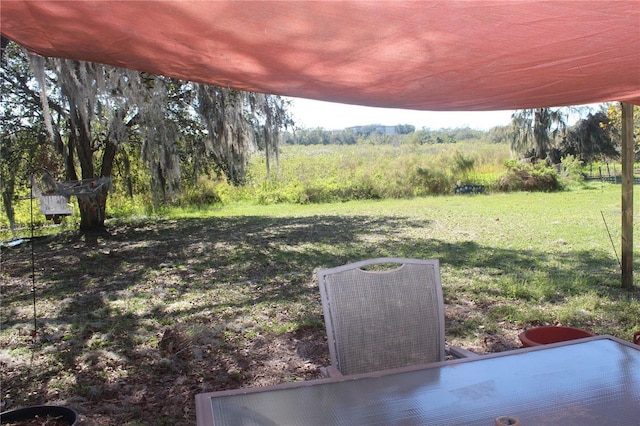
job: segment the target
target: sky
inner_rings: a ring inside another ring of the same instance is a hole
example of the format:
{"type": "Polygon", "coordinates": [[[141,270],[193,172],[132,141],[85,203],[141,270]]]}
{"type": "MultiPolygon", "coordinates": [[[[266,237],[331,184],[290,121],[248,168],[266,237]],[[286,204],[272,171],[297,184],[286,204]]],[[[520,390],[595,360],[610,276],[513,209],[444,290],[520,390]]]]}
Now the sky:
{"type": "Polygon", "coordinates": [[[322,128],[326,130],[338,130],[353,126],[373,124],[390,125],[407,124],[414,125],[416,129],[428,128],[435,130],[443,128],[457,128],[468,127],[481,130],[487,130],[496,126],[503,126],[509,124],[513,111],[459,112],[422,111],[367,107],[325,102],[299,98],[289,98],[293,102],[290,111],[298,128],[322,128]]]}

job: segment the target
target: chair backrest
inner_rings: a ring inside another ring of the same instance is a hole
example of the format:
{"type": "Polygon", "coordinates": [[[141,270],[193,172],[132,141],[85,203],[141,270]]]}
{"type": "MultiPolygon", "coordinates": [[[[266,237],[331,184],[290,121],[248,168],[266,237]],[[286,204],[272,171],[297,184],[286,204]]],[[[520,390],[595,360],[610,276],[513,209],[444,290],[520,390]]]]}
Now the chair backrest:
{"type": "Polygon", "coordinates": [[[444,310],[439,265],[439,260],[430,260],[395,258],[377,258],[317,271],[332,364],[344,375],[362,373],[423,363],[443,361],[445,357],[444,310]],[[394,265],[393,269],[382,269],[383,265],[394,265]]]}

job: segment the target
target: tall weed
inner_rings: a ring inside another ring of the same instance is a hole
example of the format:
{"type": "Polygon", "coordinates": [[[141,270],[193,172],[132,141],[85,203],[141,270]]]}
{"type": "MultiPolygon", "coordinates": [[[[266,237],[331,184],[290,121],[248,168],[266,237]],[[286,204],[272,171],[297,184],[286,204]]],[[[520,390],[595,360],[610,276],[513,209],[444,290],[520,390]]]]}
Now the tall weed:
{"type": "Polygon", "coordinates": [[[488,184],[490,179],[497,179],[496,172],[503,162],[509,155],[508,148],[501,145],[477,143],[473,144],[403,145],[365,145],[345,146],[333,145],[311,146],[287,146],[283,148],[278,169],[267,173],[264,158],[260,156],[255,157],[249,167],[249,196],[263,204],[282,202],[313,203],[368,199],[400,198],[451,193],[455,184],[459,182],[467,183],[488,184]],[[490,177],[483,175],[487,169],[490,177]]]}

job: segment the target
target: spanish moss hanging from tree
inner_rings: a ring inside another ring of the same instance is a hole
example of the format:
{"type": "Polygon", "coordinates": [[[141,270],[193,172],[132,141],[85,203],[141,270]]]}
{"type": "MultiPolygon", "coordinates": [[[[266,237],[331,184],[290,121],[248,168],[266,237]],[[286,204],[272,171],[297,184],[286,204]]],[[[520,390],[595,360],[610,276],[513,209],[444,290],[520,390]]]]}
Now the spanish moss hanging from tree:
{"type": "MultiPolygon", "coordinates": [[[[181,190],[181,164],[189,164],[194,183],[198,174],[209,169],[208,164],[234,184],[244,183],[246,165],[252,152],[261,149],[266,150],[269,168],[273,157],[276,161],[281,129],[294,125],[287,113],[288,102],[277,96],[251,93],[188,82],[99,64],[62,59],[28,56],[38,86],[44,121],[50,139],[63,165],[64,175],[57,178],[71,181],[112,176],[118,156],[130,156],[131,150],[123,149],[124,144],[139,144],[140,157],[146,165],[149,175],[149,185],[154,206],[172,203],[181,190]]],[[[81,229],[85,231],[104,227],[107,190],[105,186],[105,192],[100,194],[101,201],[80,199],[81,229]]],[[[129,157],[122,164],[130,164],[129,157]]]]}

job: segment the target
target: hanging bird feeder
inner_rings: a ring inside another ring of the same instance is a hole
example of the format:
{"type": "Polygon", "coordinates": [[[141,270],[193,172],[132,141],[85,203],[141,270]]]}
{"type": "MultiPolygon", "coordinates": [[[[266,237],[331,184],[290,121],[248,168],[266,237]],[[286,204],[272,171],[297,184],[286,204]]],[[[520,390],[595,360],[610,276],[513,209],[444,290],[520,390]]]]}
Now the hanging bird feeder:
{"type": "MultiPolygon", "coordinates": [[[[74,214],[74,208],[70,201],[70,196],[77,196],[81,201],[88,197],[90,199],[106,186],[108,188],[111,182],[110,178],[106,177],[76,181],[71,181],[57,182],[48,171],[43,170],[39,180],[33,175],[32,180],[33,196],[39,198],[41,214],[45,215],[47,220],[52,220],[57,224],[61,223],[63,217],[74,214]]],[[[102,203],[102,197],[96,197],[97,202],[102,203]]]]}
{"type": "Polygon", "coordinates": [[[41,194],[39,198],[41,214],[44,214],[47,220],[53,220],[55,224],[59,224],[64,216],[68,216],[73,214],[73,206],[69,201],[69,197],[62,195],[49,195],[41,194]]]}

